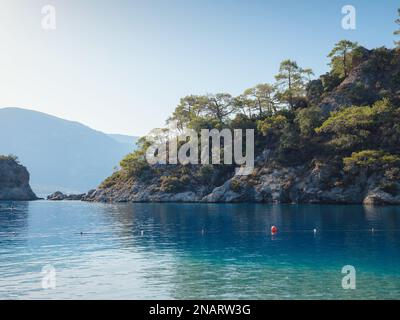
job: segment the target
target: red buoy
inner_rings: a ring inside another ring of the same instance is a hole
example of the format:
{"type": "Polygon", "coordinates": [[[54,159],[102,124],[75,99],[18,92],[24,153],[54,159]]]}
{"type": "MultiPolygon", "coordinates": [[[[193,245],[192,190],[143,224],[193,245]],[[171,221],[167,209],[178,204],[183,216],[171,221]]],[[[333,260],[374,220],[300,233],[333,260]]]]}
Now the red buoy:
{"type": "Polygon", "coordinates": [[[272,226],[271,229],[271,234],[276,234],[278,232],[278,228],[276,226],[272,226]]]}

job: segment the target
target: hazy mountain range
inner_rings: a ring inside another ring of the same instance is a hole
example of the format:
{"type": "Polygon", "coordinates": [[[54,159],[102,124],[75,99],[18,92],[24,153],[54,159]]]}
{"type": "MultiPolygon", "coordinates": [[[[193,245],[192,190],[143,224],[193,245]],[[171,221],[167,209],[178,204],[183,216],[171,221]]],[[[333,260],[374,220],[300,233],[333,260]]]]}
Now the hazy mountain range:
{"type": "Polygon", "coordinates": [[[69,121],[39,112],[17,108],[2,108],[0,112],[0,154],[6,155],[11,154],[18,156],[19,160],[29,170],[31,177],[31,186],[38,195],[44,195],[59,190],[65,192],[84,192],[95,187],[106,177],[112,173],[114,168],[118,165],[121,158],[134,150],[137,137],[113,134],[109,135],[92,129],[77,122],[69,121]]]}

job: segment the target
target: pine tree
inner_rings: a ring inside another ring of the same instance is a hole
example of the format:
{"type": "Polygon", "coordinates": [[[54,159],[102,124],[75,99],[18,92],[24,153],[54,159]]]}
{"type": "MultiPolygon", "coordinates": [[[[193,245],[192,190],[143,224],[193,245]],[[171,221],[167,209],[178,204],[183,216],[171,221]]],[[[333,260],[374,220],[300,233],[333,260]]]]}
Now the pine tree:
{"type": "Polygon", "coordinates": [[[347,40],[342,40],[335,44],[335,46],[328,56],[332,59],[331,62],[332,67],[335,68],[336,62],[339,62],[339,64],[342,70],[343,76],[345,78],[347,77],[350,71],[351,67],[351,57],[348,56],[351,55],[352,51],[358,47],[358,45],[356,42],[352,42],[347,40]]]}
{"type": "Polygon", "coordinates": [[[313,73],[311,69],[304,69],[300,68],[296,62],[291,60],[286,60],[281,62],[279,72],[275,77],[277,81],[277,86],[278,90],[277,97],[281,102],[287,103],[292,110],[295,106],[295,103],[297,99],[305,95],[306,82],[305,75],[309,76],[313,73]]]}

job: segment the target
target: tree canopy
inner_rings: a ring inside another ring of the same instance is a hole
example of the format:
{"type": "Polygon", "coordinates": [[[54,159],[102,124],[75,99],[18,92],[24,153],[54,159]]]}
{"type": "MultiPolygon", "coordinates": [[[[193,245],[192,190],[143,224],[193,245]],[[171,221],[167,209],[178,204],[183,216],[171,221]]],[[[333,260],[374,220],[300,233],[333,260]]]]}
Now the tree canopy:
{"type": "Polygon", "coordinates": [[[275,86],[265,83],[259,84],[254,87],[245,90],[241,98],[243,103],[242,106],[246,106],[250,113],[250,118],[253,113],[258,113],[258,117],[269,114],[270,115],[277,111],[276,101],[274,96],[275,94],[275,86]]]}
{"type": "Polygon", "coordinates": [[[304,97],[306,88],[306,76],[310,77],[313,73],[311,69],[303,69],[298,66],[297,62],[290,60],[285,60],[280,63],[279,73],[275,77],[277,83],[276,85],[278,90],[277,95],[279,101],[288,105],[292,109],[294,109],[299,98],[304,97]]]}
{"type": "Polygon", "coordinates": [[[330,64],[334,73],[338,75],[343,78],[347,77],[352,67],[352,51],[358,47],[358,45],[356,42],[352,42],[347,40],[342,40],[335,44],[333,50],[329,53],[328,57],[332,59],[330,64]]]}

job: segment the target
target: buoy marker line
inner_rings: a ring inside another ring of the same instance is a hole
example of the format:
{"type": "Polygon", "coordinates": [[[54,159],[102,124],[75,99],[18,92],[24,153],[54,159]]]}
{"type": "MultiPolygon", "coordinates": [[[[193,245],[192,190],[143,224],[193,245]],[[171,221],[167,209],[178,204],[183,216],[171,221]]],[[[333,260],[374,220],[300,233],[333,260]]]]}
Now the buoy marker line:
{"type": "MultiPolygon", "coordinates": [[[[234,230],[230,233],[253,234],[269,234],[273,235],[282,234],[309,233],[313,234],[334,233],[338,232],[343,233],[354,232],[352,233],[360,232],[369,233],[396,232],[400,232],[400,229],[377,229],[373,228],[367,229],[349,229],[345,230],[333,229],[310,229],[288,230],[277,230],[273,233],[271,227],[271,232],[267,230],[255,230],[251,231],[247,230],[234,230]]],[[[200,235],[214,234],[229,233],[223,230],[213,230],[201,229],[198,231],[189,231],[179,232],[179,234],[202,234],[200,235]]],[[[157,231],[153,232],[147,231],[146,233],[142,230],[138,231],[132,233],[135,235],[140,235],[140,236],[156,234],[169,234],[169,231],[157,231]]],[[[74,235],[84,236],[97,235],[104,235],[109,233],[107,232],[73,232],[74,235]]],[[[12,235],[14,236],[18,233],[14,232],[5,232],[0,232],[0,236],[7,236],[12,235]]],[[[46,236],[64,236],[69,233],[57,233],[55,234],[46,234],[46,236]]]]}

